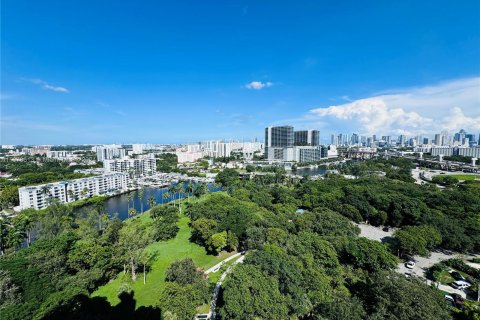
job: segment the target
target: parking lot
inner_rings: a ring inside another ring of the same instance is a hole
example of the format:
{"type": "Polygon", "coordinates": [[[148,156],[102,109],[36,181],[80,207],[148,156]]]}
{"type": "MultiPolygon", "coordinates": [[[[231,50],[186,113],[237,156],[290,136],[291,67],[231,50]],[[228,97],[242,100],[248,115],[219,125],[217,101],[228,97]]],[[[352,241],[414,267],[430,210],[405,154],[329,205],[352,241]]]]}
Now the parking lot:
{"type": "MultiPolygon", "coordinates": [[[[459,258],[465,261],[478,256],[460,254],[452,252],[442,251],[433,251],[429,257],[414,256],[415,266],[411,269],[406,268],[404,261],[398,264],[396,271],[404,275],[407,274],[425,279],[426,283],[430,286],[431,281],[426,279],[425,274],[426,270],[435,264],[452,258],[459,258]]],[[[373,240],[381,242],[385,242],[389,237],[393,237],[394,229],[390,228],[387,232],[383,231],[381,227],[376,227],[364,224],[357,224],[361,231],[360,236],[373,240]]],[[[456,289],[448,285],[437,284],[437,286],[440,290],[452,293],[457,293],[465,298],[466,296],[465,291],[456,289]]],[[[479,265],[467,262],[469,264],[473,267],[480,267],[479,265]]]]}

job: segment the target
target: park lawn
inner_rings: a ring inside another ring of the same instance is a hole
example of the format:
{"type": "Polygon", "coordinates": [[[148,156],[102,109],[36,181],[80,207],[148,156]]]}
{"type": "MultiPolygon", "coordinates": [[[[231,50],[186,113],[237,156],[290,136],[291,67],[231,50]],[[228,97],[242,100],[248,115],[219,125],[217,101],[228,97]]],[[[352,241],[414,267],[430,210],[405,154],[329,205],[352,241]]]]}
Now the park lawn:
{"type": "Polygon", "coordinates": [[[472,181],[478,179],[480,179],[480,175],[465,175],[459,174],[457,175],[448,175],[448,176],[456,178],[459,180],[468,181],[472,181]]]}
{"type": "MultiPolygon", "coordinates": [[[[192,258],[196,265],[202,268],[206,269],[216,264],[234,253],[221,252],[218,256],[211,255],[207,255],[205,248],[189,241],[191,231],[188,225],[190,219],[182,214],[178,223],[179,229],[178,233],[174,239],[156,242],[147,247],[156,257],[152,263],[150,272],[147,273],[146,284],[143,284],[143,273],[138,269],[136,282],[132,282],[129,273],[126,276],[121,273],[112,281],[93,292],[91,296],[105,297],[113,305],[117,305],[120,301],[117,296],[120,285],[125,282],[129,283],[134,292],[134,298],[136,301],[136,308],[143,306],[158,305],[160,294],[164,287],[165,272],[168,266],[173,262],[180,259],[189,257],[192,258]]],[[[137,217],[143,220],[150,219],[146,211],[144,214],[137,217]]]]}

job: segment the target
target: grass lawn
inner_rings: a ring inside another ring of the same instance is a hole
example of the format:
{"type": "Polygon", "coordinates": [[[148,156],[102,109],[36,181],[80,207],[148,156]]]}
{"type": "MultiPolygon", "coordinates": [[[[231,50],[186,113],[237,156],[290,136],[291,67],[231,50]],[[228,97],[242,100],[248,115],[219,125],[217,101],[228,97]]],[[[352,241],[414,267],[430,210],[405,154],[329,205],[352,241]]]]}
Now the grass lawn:
{"type": "Polygon", "coordinates": [[[480,179],[480,175],[471,175],[459,174],[457,175],[448,175],[448,176],[456,178],[459,180],[468,181],[472,181],[478,179],[480,179]]]}
{"type": "MultiPolygon", "coordinates": [[[[447,271],[445,270],[441,272],[439,278],[439,282],[444,285],[448,285],[456,280],[450,275],[451,274],[447,271]]],[[[458,272],[463,276],[466,278],[467,276],[467,274],[461,271],[453,269],[453,270],[458,272]]]]}
{"type": "MultiPolygon", "coordinates": [[[[160,241],[152,244],[147,247],[156,257],[152,264],[151,270],[147,275],[147,280],[145,286],[143,283],[143,273],[139,270],[136,282],[132,283],[128,273],[126,276],[121,273],[116,278],[92,293],[92,296],[97,296],[106,297],[109,302],[113,305],[117,305],[120,301],[117,296],[120,285],[124,282],[129,283],[134,291],[134,298],[136,301],[136,307],[154,305],[158,303],[161,291],[164,287],[164,282],[165,272],[168,266],[173,262],[180,259],[188,257],[192,258],[196,265],[205,269],[214,265],[235,252],[229,253],[223,252],[217,256],[207,255],[206,250],[202,247],[189,241],[191,231],[188,225],[189,221],[188,217],[182,215],[178,223],[179,229],[177,236],[173,239],[165,241],[160,241]]],[[[144,219],[149,219],[148,214],[143,214],[137,218],[144,219]]]]}

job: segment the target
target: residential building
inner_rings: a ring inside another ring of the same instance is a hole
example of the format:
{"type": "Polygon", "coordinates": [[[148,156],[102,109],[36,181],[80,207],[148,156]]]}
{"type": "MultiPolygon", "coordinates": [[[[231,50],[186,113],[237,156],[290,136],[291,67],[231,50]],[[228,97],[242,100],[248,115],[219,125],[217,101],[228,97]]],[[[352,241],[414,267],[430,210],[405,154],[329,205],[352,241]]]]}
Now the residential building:
{"type": "Polygon", "coordinates": [[[126,156],[126,152],[124,148],[123,149],[121,145],[106,145],[102,146],[98,146],[92,147],[92,151],[96,152],[97,154],[97,161],[101,161],[115,159],[120,159],[125,157],[126,156]]]}
{"type": "Polygon", "coordinates": [[[19,188],[20,209],[34,208],[38,210],[43,209],[49,206],[50,199],[56,199],[62,203],[66,203],[90,197],[94,195],[100,195],[107,194],[119,191],[126,191],[128,187],[128,175],[124,173],[111,173],[98,176],[71,180],[32,186],[23,187],[19,188]]]}
{"type": "Polygon", "coordinates": [[[134,159],[127,157],[120,159],[105,160],[103,163],[105,172],[116,172],[127,173],[130,178],[136,178],[144,176],[148,176],[152,175],[156,173],[156,159],[151,156],[147,158],[134,158],[134,159]]]}

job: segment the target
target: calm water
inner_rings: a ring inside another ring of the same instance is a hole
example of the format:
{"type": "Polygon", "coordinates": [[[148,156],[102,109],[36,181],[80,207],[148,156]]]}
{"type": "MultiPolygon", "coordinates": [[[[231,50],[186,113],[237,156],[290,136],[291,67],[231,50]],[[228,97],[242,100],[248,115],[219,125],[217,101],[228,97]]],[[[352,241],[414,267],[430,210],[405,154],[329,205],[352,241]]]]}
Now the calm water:
{"type": "MultiPolygon", "coordinates": [[[[113,217],[117,215],[119,219],[124,220],[128,218],[128,209],[133,207],[139,214],[141,211],[141,202],[143,202],[143,211],[147,211],[150,208],[148,200],[152,195],[155,199],[155,204],[162,204],[173,200],[173,196],[171,193],[169,198],[164,199],[163,195],[168,192],[168,188],[144,188],[143,201],[140,201],[138,191],[131,192],[134,196],[129,204],[128,195],[130,194],[124,194],[112,197],[105,201],[105,209],[106,213],[113,217]]],[[[215,192],[220,190],[221,188],[215,186],[212,183],[209,187],[209,192],[215,192]]],[[[181,195],[176,194],[174,199],[182,199],[187,197],[186,193],[181,195]]],[[[91,207],[87,206],[79,209],[80,211],[92,209],[91,207]]]]}
{"type": "Polygon", "coordinates": [[[302,168],[298,168],[295,173],[297,175],[304,176],[323,175],[326,173],[326,169],[324,168],[316,167],[312,168],[308,167],[304,167],[302,168]]]}

